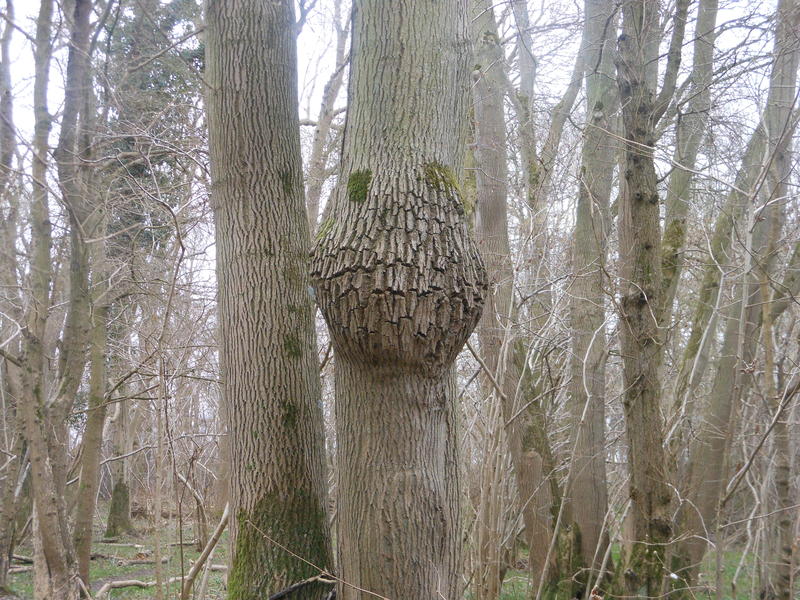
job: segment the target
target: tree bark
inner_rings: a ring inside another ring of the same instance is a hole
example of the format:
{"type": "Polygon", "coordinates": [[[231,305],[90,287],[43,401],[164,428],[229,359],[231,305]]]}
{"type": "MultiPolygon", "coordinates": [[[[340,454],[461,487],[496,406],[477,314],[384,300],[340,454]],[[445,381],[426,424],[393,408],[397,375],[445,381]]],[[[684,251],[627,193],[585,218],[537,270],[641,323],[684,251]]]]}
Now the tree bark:
{"type": "Polygon", "coordinates": [[[623,400],[628,448],[629,490],[632,508],[633,541],[625,563],[621,582],[627,593],[636,597],[652,597],[661,593],[662,578],[665,574],[665,548],[672,535],[667,466],[663,445],[663,427],[660,404],[661,390],[659,371],[663,356],[658,317],[662,286],[659,208],[660,202],[653,156],[655,141],[654,128],[659,118],[655,84],[647,57],[651,50],[659,3],[655,0],[634,0],[623,5],[623,32],[618,41],[617,73],[625,141],[622,185],[618,223],[620,266],[620,317],[619,334],[623,365],[624,396],[623,400]]]}
{"type": "MultiPolygon", "coordinates": [[[[112,484],[112,491],[106,528],[105,537],[110,538],[117,537],[125,533],[130,533],[134,531],[130,516],[130,491],[127,475],[127,465],[128,459],[121,459],[110,462],[110,468],[112,484]]],[[[112,449],[114,456],[123,456],[132,450],[131,437],[128,433],[128,401],[122,401],[117,404],[117,414],[113,420],[112,449]]]]}
{"type": "Polygon", "coordinates": [[[570,363],[569,408],[574,431],[572,459],[567,484],[569,513],[566,521],[578,546],[581,564],[574,565],[573,573],[587,566],[590,573],[580,573],[581,580],[589,580],[593,569],[599,568],[609,540],[606,524],[608,505],[606,477],[605,392],[606,343],[605,308],[607,279],[605,275],[611,189],[618,147],[610,133],[615,128],[614,115],[618,108],[618,92],[614,84],[613,47],[616,20],[613,3],[608,0],[585,0],[584,58],[586,89],[586,121],[581,157],[581,164],[572,258],[574,279],[570,287],[570,332],[572,348],[570,363]]]}
{"type": "MultiPolygon", "coordinates": [[[[303,194],[297,101],[293,4],[288,0],[209,0],[207,4],[206,66],[209,131],[216,229],[219,293],[220,358],[231,451],[231,527],[232,567],[228,581],[228,598],[249,599],[272,593],[319,572],[286,552],[281,545],[322,569],[332,569],[325,501],[326,497],[320,395],[313,311],[307,274],[309,235],[303,194]]],[[[297,592],[300,599],[319,599],[328,591],[325,585],[314,585],[297,592]]]]}
{"type": "MultiPolygon", "coordinates": [[[[63,112],[58,146],[55,153],[60,187],[69,212],[70,260],[70,292],[64,328],[58,354],[58,375],[51,391],[46,384],[44,361],[50,274],[50,226],[48,217],[46,189],[37,187],[32,216],[33,223],[34,269],[32,288],[35,305],[27,318],[25,359],[23,378],[26,391],[24,418],[26,436],[30,447],[32,493],[35,509],[35,546],[40,550],[42,559],[35,564],[34,593],[36,598],[76,598],[79,593],[74,549],[65,499],[67,466],[67,419],[85,367],[86,357],[88,310],[88,258],[85,240],[88,211],[87,199],[77,158],[84,154],[87,142],[80,134],[78,116],[85,107],[85,97],[92,89],[87,86],[89,62],[88,57],[91,4],[88,0],[76,0],[73,6],[63,112]]],[[[47,77],[44,72],[49,63],[52,5],[44,0],[37,25],[36,76],[34,95],[37,116],[35,172],[46,180],[47,132],[49,128],[46,104],[47,77]]]]}
{"type": "Polygon", "coordinates": [[[541,429],[542,436],[546,436],[543,427],[538,428],[533,412],[539,409],[539,404],[523,409],[526,399],[517,394],[522,373],[515,355],[516,344],[523,343],[518,337],[513,289],[514,275],[510,249],[507,216],[508,184],[507,180],[506,131],[503,107],[505,92],[504,58],[491,3],[479,0],[474,5],[473,34],[475,59],[473,88],[475,132],[476,216],[475,235],[486,264],[487,278],[492,289],[477,330],[481,352],[490,373],[502,388],[502,394],[495,398],[502,406],[507,441],[517,484],[517,502],[525,528],[525,540],[529,550],[528,564],[534,590],[542,577],[549,582],[556,575],[553,557],[548,560],[548,543],[552,534],[549,515],[541,513],[539,498],[548,491],[542,487],[541,470],[542,458],[533,443],[533,436],[525,434],[541,429]]]}
{"type": "MultiPolygon", "coordinates": [[[[486,284],[483,265],[467,230],[458,178],[463,157],[469,61],[466,3],[455,0],[440,2],[361,0],[354,2],[349,100],[340,179],[327,217],[321,225],[311,270],[317,297],[331,334],[335,358],[340,576],[351,585],[391,598],[460,598],[460,487],[453,364],[456,356],[480,318],[486,284]]],[[[349,600],[371,596],[349,585],[340,587],[338,597],[349,600]]]]}
{"type": "Polygon", "coordinates": [[[713,72],[713,50],[716,37],[716,20],[719,0],[703,0],[699,3],[693,48],[693,61],[686,113],[679,113],[676,128],[676,141],[673,157],[675,168],[671,173],[667,184],[666,211],[662,250],[662,294],[661,325],[667,326],[672,314],[672,309],[683,265],[683,250],[687,234],[686,221],[690,205],[693,174],[701,143],[706,133],[706,126],[711,108],[711,83],[713,72]]]}
{"type": "MultiPolygon", "coordinates": [[[[773,198],[784,194],[788,166],[789,142],[795,127],[791,109],[795,95],[798,58],[796,33],[798,10],[794,0],[784,0],[779,4],[776,23],[775,57],[761,135],[754,133],[748,150],[755,154],[745,157],[753,165],[748,171],[755,169],[755,165],[767,165],[768,194],[759,194],[758,174],[746,178],[751,188],[739,188],[750,194],[736,192],[743,205],[749,198],[749,221],[744,228],[747,238],[745,250],[746,264],[735,300],[725,312],[726,325],[708,405],[690,451],[688,473],[690,506],[685,511],[685,528],[690,535],[684,549],[688,565],[687,578],[692,581],[706,549],[707,532],[712,531],[719,520],[721,495],[730,474],[729,454],[731,437],[737,425],[738,408],[747,396],[751,378],[743,373],[755,359],[762,325],[762,303],[770,304],[769,299],[762,297],[761,280],[765,277],[771,280],[774,251],[770,248],[771,230],[780,224],[776,203],[766,204],[773,198]],[[756,217],[754,205],[758,198],[767,196],[756,217]]],[[[780,315],[770,305],[770,322],[780,315]]],[[[776,443],[780,444],[781,426],[776,428],[776,443]]]]}

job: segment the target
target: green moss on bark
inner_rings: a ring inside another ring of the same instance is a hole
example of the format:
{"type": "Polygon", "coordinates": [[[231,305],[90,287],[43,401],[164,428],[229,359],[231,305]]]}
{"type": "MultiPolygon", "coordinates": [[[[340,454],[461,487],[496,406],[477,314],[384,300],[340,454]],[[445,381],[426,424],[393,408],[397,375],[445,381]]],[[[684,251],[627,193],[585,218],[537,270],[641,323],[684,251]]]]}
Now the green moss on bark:
{"type": "Polygon", "coordinates": [[[326,237],[328,233],[332,230],[335,220],[331,217],[327,217],[320,225],[315,238],[317,241],[321,240],[326,237]]]}
{"type": "Polygon", "coordinates": [[[130,518],[130,495],[128,485],[122,481],[117,481],[112,490],[112,494],[105,535],[110,538],[119,536],[123,534],[130,533],[134,531],[130,518]]]}
{"type": "Polygon", "coordinates": [[[454,173],[450,168],[437,162],[430,162],[423,165],[423,170],[426,184],[431,188],[446,195],[449,199],[456,195],[461,197],[459,186],[454,173]]]}
{"type": "Polygon", "coordinates": [[[347,183],[347,194],[348,198],[351,202],[362,203],[366,201],[372,176],[371,170],[365,169],[352,172],[349,177],[347,183]]]}
{"type": "MultiPolygon", "coordinates": [[[[325,526],[327,520],[316,499],[299,492],[290,497],[279,493],[265,495],[251,511],[240,510],[237,515],[237,535],[233,546],[234,556],[233,565],[228,578],[228,600],[261,600],[297,582],[317,574],[317,570],[286,552],[273,542],[279,542],[307,560],[324,569],[330,569],[329,540],[325,526]]],[[[298,600],[320,600],[330,589],[329,585],[315,584],[304,587],[293,593],[292,598],[298,600]]]]}
{"type": "Polygon", "coordinates": [[[292,193],[294,184],[294,179],[291,172],[287,170],[281,171],[279,175],[284,193],[288,195],[292,193]]]}
{"type": "Polygon", "coordinates": [[[284,337],[284,349],[289,357],[295,359],[301,358],[303,354],[302,350],[302,346],[299,339],[293,334],[289,334],[284,337]]]}

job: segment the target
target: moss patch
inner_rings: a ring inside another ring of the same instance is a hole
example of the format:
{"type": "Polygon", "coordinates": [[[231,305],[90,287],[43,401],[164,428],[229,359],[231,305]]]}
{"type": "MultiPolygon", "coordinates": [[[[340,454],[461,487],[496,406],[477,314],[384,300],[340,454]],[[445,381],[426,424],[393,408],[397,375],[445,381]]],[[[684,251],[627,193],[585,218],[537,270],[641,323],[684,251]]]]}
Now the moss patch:
{"type": "Polygon", "coordinates": [[[284,337],[284,349],[289,357],[296,359],[302,357],[302,347],[300,341],[297,337],[292,334],[289,334],[284,337]]]}
{"type": "Polygon", "coordinates": [[[458,182],[452,169],[437,162],[430,162],[423,165],[423,171],[426,184],[432,189],[442,193],[447,197],[451,199],[460,198],[462,195],[458,182]]]}
{"type": "Polygon", "coordinates": [[[293,177],[291,171],[285,170],[287,171],[281,171],[279,175],[284,193],[288,195],[292,192],[293,188],[293,177]]]}
{"type": "Polygon", "coordinates": [[[347,194],[348,198],[351,202],[362,203],[366,201],[372,174],[370,170],[366,169],[352,172],[349,177],[347,183],[347,194]]]}
{"type": "Polygon", "coordinates": [[[328,217],[321,223],[315,237],[316,240],[319,241],[326,237],[333,227],[335,221],[332,217],[328,217]]]}
{"type": "MultiPolygon", "coordinates": [[[[309,561],[323,568],[332,568],[325,517],[317,500],[302,491],[296,490],[288,497],[284,494],[269,494],[263,497],[251,511],[240,510],[236,516],[238,521],[238,532],[234,546],[235,560],[228,579],[228,600],[260,600],[306,578],[318,574],[316,570],[283,550],[264,536],[278,540],[309,561]]],[[[303,600],[319,599],[330,590],[330,586],[313,584],[300,589],[291,597],[303,600]]]]}

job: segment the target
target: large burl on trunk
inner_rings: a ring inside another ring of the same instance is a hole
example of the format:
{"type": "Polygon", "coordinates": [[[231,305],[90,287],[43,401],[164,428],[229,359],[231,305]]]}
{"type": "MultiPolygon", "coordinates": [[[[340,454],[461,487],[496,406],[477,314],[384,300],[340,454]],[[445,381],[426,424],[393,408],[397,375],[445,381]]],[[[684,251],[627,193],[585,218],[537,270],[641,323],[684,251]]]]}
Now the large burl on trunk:
{"type": "MultiPolygon", "coordinates": [[[[338,529],[341,577],[349,584],[392,598],[457,598],[460,593],[460,522],[454,360],[481,316],[486,285],[485,269],[467,229],[458,179],[464,151],[469,52],[465,3],[455,0],[440,2],[364,0],[355,2],[349,99],[340,181],[320,228],[311,271],[318,301],[330,329],[336,358],[336,417],[339,482],[338,529]]],[[[345,600],[371,597],[347,584],[339,592],[345,600]]]]}

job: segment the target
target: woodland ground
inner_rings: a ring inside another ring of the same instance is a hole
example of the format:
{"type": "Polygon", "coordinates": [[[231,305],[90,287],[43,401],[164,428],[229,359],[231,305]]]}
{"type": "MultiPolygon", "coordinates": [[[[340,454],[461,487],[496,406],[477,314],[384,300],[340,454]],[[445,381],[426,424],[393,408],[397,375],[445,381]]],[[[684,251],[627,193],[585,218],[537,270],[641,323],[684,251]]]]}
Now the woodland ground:
{"type": "MultiPolygon", "coordinates": [[[[130,579],[145,581],[155,581],[154,565],[142,565],[118,566],[117,560],[136,558],[138,553],[151,555],[154,545],[154,526],[147,520],[133,520],[138,534],[119,537],[117,542],[135,544],[143,547],[117,546],[96,542],[92,544],[92,553],[114,558],[95,558],[91,562],[92,593],[96,592],[107,581],[130,579]]],[[[161,528],[162,555],[169,558],[163,569],[165,579],[186,574],[200,553],[192,545],[172,546],[167,545],[178,542],[178,519],[170,519],[161,528]]],[[[0,592],[0,600],[14,599],[29,600],[33,598],[31,572],[9,575],[11,590],[16,596],[3,596],[0,592]]],[[[212,571],[209,576],[205,600],[220,600],[225,599],[224,572],[212,571]]],[[[109,600],[144,600],[154,597],[153,588],[130,588],[112,590],[109,600]]],[[[213,565],[226,564],[228,547],[226,530],[213,555],[213,565]]],[[[183,541],[192,541],[194,537],[188,517],[183,529],[183,541]]],[[[95,540],[104,538],[105,520],[95,522],[95,540]]],[[[174,583],[167,588],[166,598],[177,598],[180,592],[179,583],[174,583]]],[[[28,543],[16,549],[14,553],[30,556],[33,550],[28,543]]],[[[104,515],[108,514],[107,505],[98,507],[99,514],[104,515]]],[[[196,581],[195,588],[200,584],[201,572],[196,581]]],[[[210,527],[215,527],[216,521],[210,527]]]]}
{"type": "MultiPolygon", "coordinates": [[[[135,525],[139,534],[119,537],[119,542],[136,544],[144,548],[114,546],[99,542],[93,543],[92,552],[113,557],[93,559],[91,568],[92,592],[96,592],[107,581],[126,579],[149,581],[155,580],[154,565],[141,565],[119,566],[116,560],[135,558],[138,553],[148,553],[152,551],[154,541],[153,524],[145,520],[136,520],[135,525]]],[[[163,554],[170,558],[164,569],[164,578],[185,574],[199,554],[193,546],[166,546],[179,540],[177,520],[169,520],[162,529],[163,554]]],[[[730,584],[742,559],[741,551],[732,551],[725,554],[723,580],[723,598],[734,600],[746,600],[759,597],[751,586],[752,556],[746,556],[737,583],[736,594],[732,592],[730,584]]],[[[525,570],[510,570],[506,576],[500,600],[526,600],[529,596],[529,579],[525,570]]],[[[30,600],[32,596],[32,572],[10,575],[11,588],[15,596],[0,596],[0,600],[30,600]]],[[[153,598],[153,588],[129,588],[112,590],[109,600],[148,600],[153,598]]],[[[224,573],[213,570],[210,574],[205,600],[221,600],[225,599],[224,573]]],[[[213,557],[213,564],[226,564],[228,547],[226,530],[216,548],[213,557]]],[[[699,599],[714,598],[713,583],[707,576],[700,579],[702,584],[708,585],[708,589],[696,591],[695,597],[699,599]]],[[[179,597],[179,588],[176,582],[168,587],[165,597],[171,599],[179,597]]],[[[706,572],[713,575],[715,557],[709,554],[706,561],[706,572]]],[[[95,537],[100,540],[103,536],[105,523],[96,522],[95,527],[95,537]]],[[[191,525],[185,525],[183,531],[183,541],[193,540],[191,525]]],[[[32,550],[28,544],[16,550],[17,554],[30,555],[32,550]]],[[[100,506],[100,514],[107,514],[106,507],[100,506]]],[[[468,600],[471,596],[468,591],[464,598],[468,600]]],[[[618,559],[618,552],[614,551],[614,558],[618,559]]],[[[524,562],[524,551],[519,558],[524,562]]]]}

